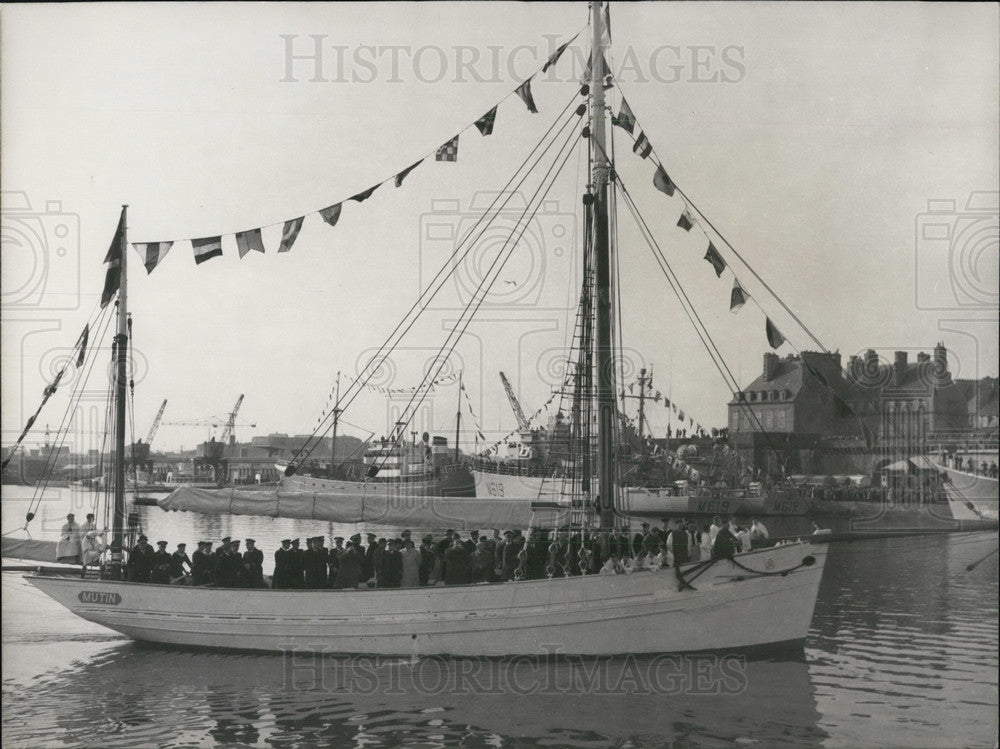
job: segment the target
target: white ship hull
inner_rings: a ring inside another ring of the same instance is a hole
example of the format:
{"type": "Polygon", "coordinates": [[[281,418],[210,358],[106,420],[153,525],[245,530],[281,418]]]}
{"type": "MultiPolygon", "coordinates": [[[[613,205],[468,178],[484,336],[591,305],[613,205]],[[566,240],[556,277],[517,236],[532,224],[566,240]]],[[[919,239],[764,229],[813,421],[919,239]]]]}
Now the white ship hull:
{"type": "MultiPolygon", "coordinates": [[[[803,515],[810,509],[808,499],[788,494],[769,496],[695,496],[687,494],[672,494],[668,489],[625,487],[623,505],[625,514],[640,516],[655,516],[700,514],[709,515],[803,515]]],[[[473,470],[477,498],[543,501],[564,501],[561,479],[504,474],[473,470]]]]}
{"type": "Polygon", "coordinates": [[[495,656],[552,653],[598,655],[741,649],[803,641],[808,632],[826,558],[826,546],[805,543],[760,550],[737,556],[737,561],[755,571],[771,573],[792,569],[788,574],[754,575],[725,560],[712,565],[692,583],[697,590],[680,590],[674,569],[607,576],[598,575],[492,584],[380,590],[285,591],[200,588],[75,579],[66,577],[28,576],[30,582],[77,615],[137,640],[183,646],[277,652],[302,651],[410,656],[417,655],[495,656]]]}
{"type": "Polygon", "coordinates": [[[548,478],[536,476],[496,473],[472,469],[475,487],[475,496],[480,499],[489,499],[500,500],[504,499],[569,503],[563,492],[563,480],[559,478],[548,478]]]}
{"type": "Polygon", "coordinates": [[[1000,483],[997,479],[957,470],[942,464],[935,463],[936,467],[946,473],[949,479],[944,485],[953,516],[959,520],[997,519],[1000,505],[1000,483]]]}

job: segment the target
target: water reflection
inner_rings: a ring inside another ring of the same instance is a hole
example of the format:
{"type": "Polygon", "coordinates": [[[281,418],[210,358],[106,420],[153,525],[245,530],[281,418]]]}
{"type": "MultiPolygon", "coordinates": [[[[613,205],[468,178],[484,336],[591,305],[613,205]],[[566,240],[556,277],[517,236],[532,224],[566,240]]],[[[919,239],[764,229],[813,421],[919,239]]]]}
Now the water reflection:
{"type": "Polygon", "coordinates": [[[57,738],[58,745],[100,744],[110,746],[149,744],[172,746],[195,743],[289,746],[324,744],[343,746],[452,745],[472,746],[547,745],[592,746],[627,740],[637,745],[687,744],[731,746],[735,739],[755,740],[765,746],[817,746],[824,741],[805,659],[732,661],[728,686],[720,690],[712,681],[721,671],[719,655],[658,664],[652,659],[549,659],[536,662],[520,659],[351,659],[326,656],[292,663],[288,657],[188,652],[131,644],[121,644],[36,686],[31,704],[20,711],[19,742],[57,738]],[[703,683],[668,678],[685,670],[704,675],[703,683]],[[657,667],[662,677],[654,684],[657,667]]]}
{"type": "Polygon", "coordinates": [[[860,721],[877,720],[890,745],[923,746],[942,743],[942,728],[948,745],[991,746],[997,731],[996,699],[997,659],[997,565],[970,572],[965,569],[971,550],[968,546],[975,535],[879,540],[831,546],[807,651],[823,726],[847,733],[847,743],[870,743],[860,721]]]}

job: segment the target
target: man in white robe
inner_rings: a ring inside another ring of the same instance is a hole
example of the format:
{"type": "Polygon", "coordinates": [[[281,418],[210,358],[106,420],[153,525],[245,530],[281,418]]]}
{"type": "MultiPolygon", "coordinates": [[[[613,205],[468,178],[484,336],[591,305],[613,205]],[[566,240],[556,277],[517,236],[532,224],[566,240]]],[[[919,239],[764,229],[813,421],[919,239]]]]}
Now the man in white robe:
{"type": "Polygon", "coordinates": [[[57,561],[64,563],[76,564],[80,563],[82,550],[80,539],[80,527],[75,521],[75,515],[71,513],[67,515],[67,521],[62,527],[60,531],[60,538],[57,546],[56,553],[57,561]]]}

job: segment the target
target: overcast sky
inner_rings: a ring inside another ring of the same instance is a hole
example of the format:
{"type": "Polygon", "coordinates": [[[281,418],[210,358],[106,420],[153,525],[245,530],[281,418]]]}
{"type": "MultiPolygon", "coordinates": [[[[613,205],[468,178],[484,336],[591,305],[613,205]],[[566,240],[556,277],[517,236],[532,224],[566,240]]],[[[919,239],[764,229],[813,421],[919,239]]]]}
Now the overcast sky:
{"type": "MultiPolygon", "coordinates": [[[[351,374],[389,331],[448,253],[447,227],[467,227],[477,192],[499,188],[574,94],[586,32],[533,89],[539,115],[507,95],[588,21],[586,4],[155,4],[4,5],[1,11],[3,236],[3,440],[11,442],[96,306],[103,283],[103,260],[123,202],[129,204],[129,240],[139,242],[230,234],[309,214],[392,176],[466,127],[502,98],[493,135],[462,133],[457,163],[424,162],[398,190],[389,182],[363,204],[348,203],[335,229],[310,214],[291,253],[274,255],[280,226],[263,232],[268,253],[239,259],[232,236],[224,238],[224,256],[196,267],[190,242],[178,242],[150,276],[131,253],[130,300],[137,349],[136,436],[144,436],[163,397],[170,399],[165,420],[222,415],[245,392],[239,435],[309,432],[324,408],[337,371],[351,374]]],[[[672,177],[826,347],[847,357],[872,346],[888,359],[897,348],[915,354],[945,341],[956,377],[997,375],[998,35],[998,7],[993,4],[640,3],[613,5],[611,59],[619,86],[672,177]]],[[[455,356],[484,432],[499,436],[516,425],[496,373],[505,370],[529,414],[547,400],[560,372],[556,362],[572,331],[579,280],[580,189],[587,159],[577,148],[539,217],[455,356]]],[[[624,342],[630,370],[652,365],[655,385],[705,426],[724,425],[728,389],[711,364],[625,210],[619,224],[624,342]]],[[[704,259],[706,237],[674,226],[684,204],[652,189],[653,166],[632,153],[620,130],[615,133],[618,170],[741,383],[755,378],[766,346],[763,312],[749,303],[737,316],[728,313],[731,271],[718,280],[704,259]]],[[[395,355],[380,385],[409,388],[441,341],[463,289],[452,284],[395,355]]],[[[720,251],[789,339],[781,355],[814,345],[721,244],[720,251]]],[[[382,433],[393,412],[382,395],[368,391],[345,417],[351,434],[382,433]]],[[[454,385],[439,388],[420,428],[452,432],[458,393],[454,385]]],[[[160,448],[193,447],[208,430],[163,426],[156,441],[160,448]]],[[[58,423],[69,392],[64,389],[40,419],[33,436],[58,423]]],[[[500,245],[494,231],[475,254],[479,263],[500,245]]],[[[652,415],[653,427],[666,428],[666,411],[652,415]]]]}

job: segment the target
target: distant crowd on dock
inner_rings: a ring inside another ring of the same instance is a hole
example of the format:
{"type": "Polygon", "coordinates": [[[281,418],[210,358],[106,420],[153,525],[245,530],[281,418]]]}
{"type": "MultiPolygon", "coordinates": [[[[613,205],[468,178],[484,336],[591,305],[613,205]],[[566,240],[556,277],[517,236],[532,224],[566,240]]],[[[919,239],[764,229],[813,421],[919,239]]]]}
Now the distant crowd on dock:
{"type": "Polygon", "coordinates": [[[959,455],[944,454],[942,457],[946,465],[958,470],[995,479],[998,477],[998,466],[995,460],[988,464],[984,459],[978,465],[974,456],[964,459],[959,455]]]}
{"type": "Polygon", "coordinates": [[[199,540],[196,551],[188,557],[186,543],[177,544],[175,551],[167,551],[167,541],[158,541],[155,550],[143,534],[127,556],[126,577],[131,582],[227,587],[290,589],[322,589],[391,588],[488,583],[590,574],[624,574],[710,559],[728,558],[751,549],[755,540],[768,539],[768,530],[757,520],[738,525],[717,517],[699,529],[695,523],[665,518],[659,528],[643,522],[641,531],[631,535],[625,530],[610,534],[607,557],[602,558],[603,538],[596,532],[530,530],[526,537],[520,530],[462,533],[450,529],[439,537],[426,533],[417,546],[410,531],[403,531],[398,538],[384,538],[367,532],[365,545],[360,533],[347,539],[337,536],[328,548],[324,536],[309,537],[303,549],[299,539],[284,539],[274,554],[274,575],[267,579],[263,573],[264,554],[253,539],[245,539],[246,549],[241,551],[241,540],[225,537],[218,543],[199,540]]]}

